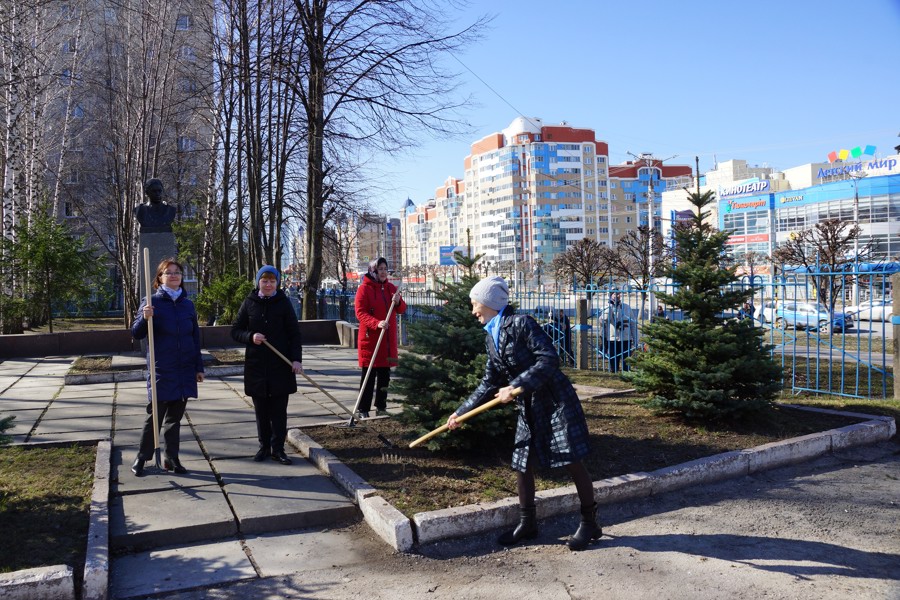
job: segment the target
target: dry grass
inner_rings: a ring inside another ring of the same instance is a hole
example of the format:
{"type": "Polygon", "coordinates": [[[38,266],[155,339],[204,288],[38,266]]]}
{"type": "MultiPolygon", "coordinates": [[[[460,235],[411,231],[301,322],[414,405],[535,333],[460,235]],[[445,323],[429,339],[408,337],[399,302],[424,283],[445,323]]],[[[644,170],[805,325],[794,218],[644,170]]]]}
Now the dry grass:
{"type": "Polygon", "coordinates": [[[34,567],[66,564],[72,567],[78,579],[82,574],[87,542],[90,501],[96,452],[94,447],[73,446],[65,448],[38,448],[6,447],[0,448],[0,528],[5,540],[0,546],[0,572],[10,572],[34,567]]]}

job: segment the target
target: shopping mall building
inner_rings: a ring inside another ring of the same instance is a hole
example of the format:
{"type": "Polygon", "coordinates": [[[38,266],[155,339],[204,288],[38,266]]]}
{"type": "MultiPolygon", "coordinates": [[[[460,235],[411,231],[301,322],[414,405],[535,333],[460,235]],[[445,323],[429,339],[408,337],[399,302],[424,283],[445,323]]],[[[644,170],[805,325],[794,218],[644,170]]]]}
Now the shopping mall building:
{"type": "MultiPolygon", "coordinates": [[[[701,177],[700,192],[711,190],[716,194],[716,205],[710,217],[718,228],[732,233],[728,243],[732,253],[737,259],[751,251],[770,256],[775,248],[788,239],[792,233],[812,227],[824,220],[837,218],[845,221],[858,222],[861,228],[860,244],[872,243],[874,260],[890,260],[900,258],[900,154],[879,158],[863,155],[857,160],[807,164],[777,172],[767,167],[749,167],[744,160],[727,161],[701,177]]],[[[685,190],[674,190],[663,193],[663,213],[671,216],[663,222],[663,233],[671,237],[671,223],[677,219],[678,212],[690,208],[685,190]]]]}

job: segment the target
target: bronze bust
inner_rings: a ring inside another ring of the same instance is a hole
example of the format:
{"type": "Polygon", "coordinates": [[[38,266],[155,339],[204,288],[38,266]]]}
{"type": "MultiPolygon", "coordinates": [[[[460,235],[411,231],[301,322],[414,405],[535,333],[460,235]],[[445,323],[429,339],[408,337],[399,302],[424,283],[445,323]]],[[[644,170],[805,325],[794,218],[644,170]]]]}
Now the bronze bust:
{"type": "Polygon", "coordinates": [[[162,201],[164,194],[164,188],[160,179],[152,178],[147,181],[144,187],[144,191],[149,201],[138,206],[136,216],[140,226],[140,233],[153,233],[172,232],[171,224],[176,214],[176,208],[162,201]]]}

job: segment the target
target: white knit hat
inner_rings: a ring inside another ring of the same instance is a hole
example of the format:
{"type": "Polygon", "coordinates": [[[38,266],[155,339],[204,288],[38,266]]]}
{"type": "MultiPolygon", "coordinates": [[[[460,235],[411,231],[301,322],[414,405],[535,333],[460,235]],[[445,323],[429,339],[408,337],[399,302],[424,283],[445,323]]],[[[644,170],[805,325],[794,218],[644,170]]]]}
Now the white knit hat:
{"type": "Polygon", "coordinates": [[[498,276],[495,276],[483,279],[474,286],[470,292],[470,298],[483,305],[494,310],[501,311],[507,306],[509,297],[509,289],[507,284],[503,278],[498,276]]]}

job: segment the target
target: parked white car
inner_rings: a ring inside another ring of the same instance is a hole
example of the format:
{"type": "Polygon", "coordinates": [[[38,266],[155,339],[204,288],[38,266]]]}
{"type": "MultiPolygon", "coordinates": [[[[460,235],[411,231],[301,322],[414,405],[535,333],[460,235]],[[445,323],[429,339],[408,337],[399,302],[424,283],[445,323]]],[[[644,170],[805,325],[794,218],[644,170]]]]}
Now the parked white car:
{"type": "Polygon", "coordinates": [[[865,301],[856,306],[847,306],[844,311],[849,314],[854,316],[857,320],[878,321],[889,321],[893,312],[892,300],[889,298],[884,298],[865,301]]]}
{"type": "Polygon", "coordinates": [[[774,322],[776,317],[775,313],[777,306],[777,302],[771,299],[766,299],[756,307],[755,318],[759,323],[763,325],[774,322]]]}

